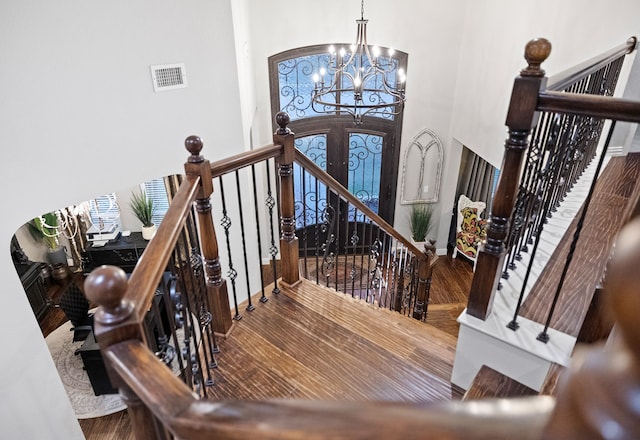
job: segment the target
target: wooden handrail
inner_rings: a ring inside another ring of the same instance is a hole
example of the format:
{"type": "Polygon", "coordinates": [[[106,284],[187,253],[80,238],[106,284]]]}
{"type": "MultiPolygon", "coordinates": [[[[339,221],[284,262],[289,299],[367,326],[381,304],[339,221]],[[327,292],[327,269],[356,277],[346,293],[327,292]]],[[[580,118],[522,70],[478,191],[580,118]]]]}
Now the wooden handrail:
{"type": "Polygon", "coordinates": [[[547,90],[556,91],[560,91],[564,90],[581,79],[607,65],[614,60],[618,58],[634,51],[637,44],[637,38],[633,35],[624,43],[586,61],[582,63],[557,74],[549,78],[547,86],[547,90]]]}
{"type": "Polygon", "coordinates": [[[420,259],[425,259],[424,250],[421,250],[399,233],[387,222],[363,203],[334,178],[325,172],[299,150],[296,149],[295,161],[299,163],[312,175],[319,180],[333,191],[353,205],[360,211],[370,218],[386,233],[400,242],[411,251],[414,255],[420,259]]]}
{"type": "Polygon", "coordinates": [[[129,281],[125,300],[135,304],[136,318],[141,323],[150,306],[154,293],[163,274],[166,270],[167,264],[186,220],[191,211],[193,202],[196,196],[200,180],[198,176],[187,176],[172,201],[153,239],[149,244],[132,273],[129,281]],[[144,294],[144,298],[139,297],[144,294]]]}
{"type": "MultiPolygon", "coordinates": [[[[176,243],[181,230],[190,211],[199,187],[200,178],[196,176],[188,176],[180,187],[154,237],[148,245],[126,284],[123,302],[128,310],[127,317],[119,322],[117,328],[106,328],[103,323],[113,323],[116,318],[110,315],[108,311],[100,309],[96,315],[94,330],[97,339],[105,347],[134,337],[137,333],[151,304],[152,299],[176,243]]],[[[98,280],[106,283],[97,290],[89,285],[89,277],[85,283],[85,289],[89,298],[99,304],[114,286],[106,280],[98,280]]]]}
{"type": "Polygon", "coordinates": [[[538,97],[537,110],[543,111],[576,115],[630,122],[640,122],[640,102],[626,99],[604,96],[550,91],[540,92],[538,97]]]}
{"type": "Polygon", "coordinates": [[[186,386],[139,341],[127,341],[110,347],[105,353],[116,370],[142,400],[176,437],[195,440],[209,438],[232,439],[347,439],[396,439],[423,438],[427,428],[430,438],[506,438],[516,432],[521,432],[520,438],[538,439],[554,405],[554,398],[547,396],[508,400],[502,399],[476,402],[416,403],[392,402],[349,402],[288,400],[248,401],[218,401],[196,400],[186,386]]]}
{"type": "Polygon", "coordinates": [[[217,177],[240,169],[247,166],[261,162],[270,158],[280,156],[283,152],[283,145],[275,144],[270,144],[263,147],[245,152],[211,163],[211,171],[212,177],[217,177]]]}

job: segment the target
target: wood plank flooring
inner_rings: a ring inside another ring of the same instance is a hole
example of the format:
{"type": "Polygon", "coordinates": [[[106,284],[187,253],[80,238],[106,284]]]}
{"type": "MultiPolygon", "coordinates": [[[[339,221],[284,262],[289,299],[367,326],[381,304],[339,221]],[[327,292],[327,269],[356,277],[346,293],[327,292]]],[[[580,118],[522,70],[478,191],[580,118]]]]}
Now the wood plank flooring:
{"type": "Polygon", "coordinates": [[[216,385],[210,389],[214,399],[256,399],[287,397],[318,399],[431,401],[452,399],[452,390],[450,381],[456,338],[431,326],[390,311],[366,304],[304,280],[294,288],[282,288],[280,295],[270,295],[270,299],[237,323],[229,338],[219,342],[221,353],[217,358],[220,366],[216,374],[216,385]]]}
{"type": "MultiPolygon", "coordinates": [[[[637,204],[640,191],[640,154],[636,153],[623,157],[612,157],[598,180],[573,259],[566,277],[550,327],[573,336],[577,336],[589,306],[596,284],[602,280],[613,243],[619,231],[637,204]]],[[[565,234],[560,245],[553,254],[547,266],[537,281],[524,303],[520,314],[524,317],[540,323],[545,323],[551,302],[560,278],[564,263],[568,254],[577,222],[578,214],[565,234]]]]}

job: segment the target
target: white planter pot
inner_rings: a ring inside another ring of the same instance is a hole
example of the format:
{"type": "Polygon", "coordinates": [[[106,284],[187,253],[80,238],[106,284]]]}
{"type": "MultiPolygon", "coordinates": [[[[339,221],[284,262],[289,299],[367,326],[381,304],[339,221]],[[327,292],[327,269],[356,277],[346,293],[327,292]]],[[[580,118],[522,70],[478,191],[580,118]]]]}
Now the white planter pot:
{"type": "Polygon", "coordinates": [[[148,227],[142,226],[142,235],[143,239],[147,240],[151,240],[154,236],[156,232],[156,227],[154,223],[153,225],[152,225],[148,227]]]}

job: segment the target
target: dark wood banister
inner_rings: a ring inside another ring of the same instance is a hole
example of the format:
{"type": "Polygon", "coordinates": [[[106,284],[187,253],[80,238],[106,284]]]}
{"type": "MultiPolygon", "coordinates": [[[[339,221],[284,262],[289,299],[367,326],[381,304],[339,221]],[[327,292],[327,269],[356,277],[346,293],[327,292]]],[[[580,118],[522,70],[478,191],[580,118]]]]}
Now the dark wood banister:
{"type": "Polygon", "coordinates": [[[640,122],[640,102],[627,99],[618,98],[596,95],[578,94],[562,92],[545,91],[539,94],[537,107],[539,111],[543,111],[561,113],[621,121],[630,122],[640,122]]]}
{"type": "Polygon", "coordinates": [[[561,91],[588,75],[595,72],[621,56],[631,53],[635,50],[637,43],[637,38],[633,35],[624,43],[578,65],[554,75],[548,79],[547,90],[554,91],[561,91]]]}
{"type": "MultiPolygon", "coordinates": [[[[509,223],[515,205],[520,178],[529,141],[529,135],[536,124],[541,111],[555,111],[563,113],[638,122],[640,114],[640,103],[624,99],[589,95],[582,95],[548,90],[549,81],[540,65],[550,56],[552,43],[542,38],[530,41],[525,48],[526,67],[515,80],[506,120],[508,131],[500,176],[493,200],[486,240],[479,250],[477,263],[467,305],[467,314],[485,321],[491,313],[493,302],[504,265],[505,251],[505,243],[510,227],[509,223]]],[[[553,85],[554,89],[563,89],[564,85],[573,84],[582,75],[591,72],[632,51],[636,46],[636,37],[631,37],[626,43],[561,74],[553,85]]]]}
{"type": "Polygon", "coordinates": [[[271,158],[281,156],[283,153],[283,145],[279,144],[269,144],[269,145],[235,155],[225,159],[211,163],[211,171],[212,177],[216,177],[222,175],[235,171],[250,165],[258,163],[271,158]]]}
{"type": "Polygon", "coordinates": [[[325,172],[299,150],[296,148],[296,153],[295,160],[303,166],[307,171],[340,196],[346,200],[371,219],[386,233],[400,242],[419,258],[425,258],[424,254],[424,250],[421,250],[398,232],[387,222],[363,203],[355,196],[348,191],[345,187],[332,177],[325,172]]]}

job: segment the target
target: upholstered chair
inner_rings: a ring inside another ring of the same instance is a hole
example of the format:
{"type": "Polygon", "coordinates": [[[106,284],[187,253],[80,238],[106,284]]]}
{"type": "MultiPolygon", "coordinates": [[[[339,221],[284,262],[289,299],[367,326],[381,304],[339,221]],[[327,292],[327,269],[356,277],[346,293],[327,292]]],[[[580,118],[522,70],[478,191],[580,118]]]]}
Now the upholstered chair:
{"type": "Polygon", "coordinates": [[[482,219],[480,216],[486,207],[486,203],[481,201],[475,202],[464,195],[461,195],[457,204],[458,211],[457,213],[458,217],[456,231],[456,244],[453,254],[453,258],[457,258],[458,253],[473,262],[473,270],[475,270],[477,259],[478,248],[480,244],[486,237],[486,220],[482,219]]]}

